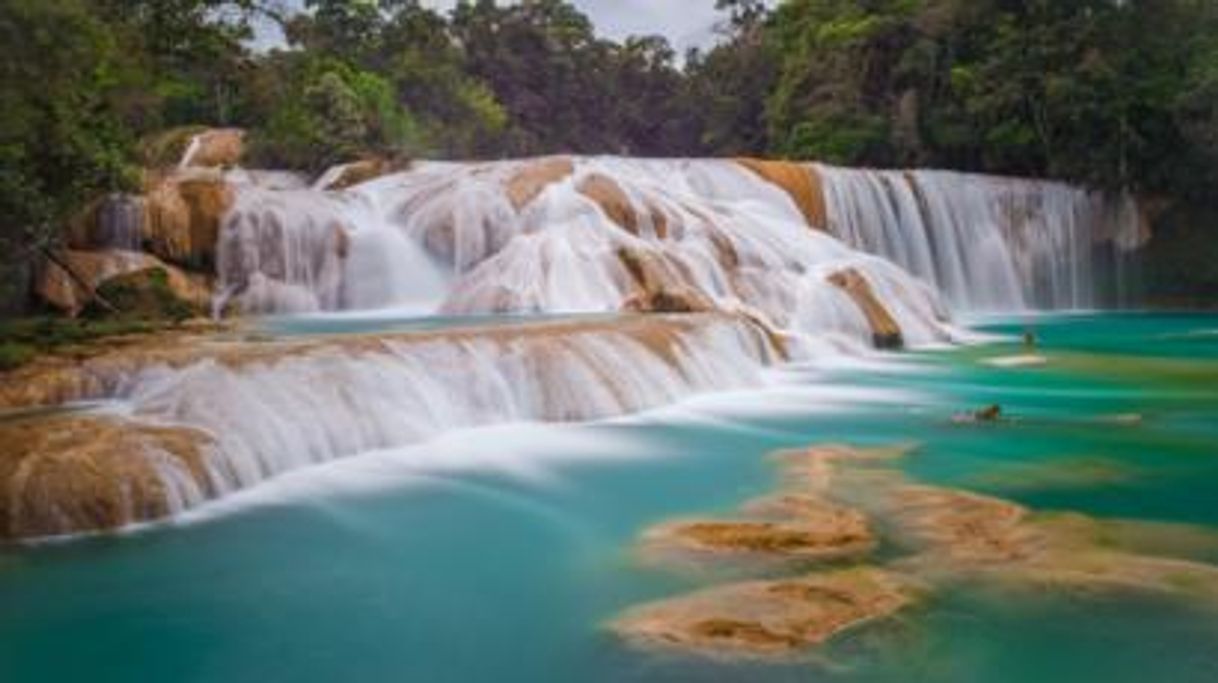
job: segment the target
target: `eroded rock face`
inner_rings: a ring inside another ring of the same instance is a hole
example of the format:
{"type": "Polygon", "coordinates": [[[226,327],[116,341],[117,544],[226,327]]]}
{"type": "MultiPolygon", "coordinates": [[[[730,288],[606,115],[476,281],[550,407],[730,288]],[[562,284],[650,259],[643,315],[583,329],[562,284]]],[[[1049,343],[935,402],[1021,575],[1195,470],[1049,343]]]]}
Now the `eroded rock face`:
{"type": "Polygon", "coordinates": [[[195,135],[188,143],[179,164],[182,167],[200,167],[207,168],[230,167],[238,165],[244,153],[245,145],[245,133],[242,129],[228,128],[224,129],[211,129],[195,135]]]}
{"type": "Polygon", "coordinates": [[[758,581],[732,584],[635,608],[611,625],[613,630],[626,639],[645,645],[694,651],[713,656],[788,656],[858,625],[893,614],[910,604],[916,595],[913,585],[896,575],[876,569],[857,569],[824,573],[773,581],[758,581]]]}
{"type": "Polygon", "coordinates": [[[551,157],[530,161],[506,181],[505,188],[510,201],[518,212],[530,203],[550,185],[562,181],[574,173],[574,162],[569,157],[551,157]]]}
{"type": "Polygon", "coordinates": [[[184,428],[143,425],[116,418],[78,416],[57,416],[0,422],[0,536],[15,537],[51,536],[88,530],[107,529],[164,517],[211,495],[206,460],[210,439],[202,432],[184,428]]]}
{"type": "Polygon", "coordinates": [[[190,275],[165,263],[153,256],[144,253],[113,250],[99,251],[65,251],[58,255],[59,260],[71,270],[71,275],[57,263],[49,262],[44,269],[36,290],[40,298],[52,306],[71,315],[76,315],[90,303],[96,291],[110,281],[137,273],[158,270],[164,272],[169,290],[178,298],[202,309],[210,299],[210,290],[206,277],[190,275]]]}
{"type": "Polygon", "coordinates": [[[737,162],[769,182],[783,189],[791,198],[804,216],[810,227],[822,230],[827,229],[828,224],[826,204],[821,180],[814,166],[781,161],[774,161],[750,158],[739,158],[737,162]]]}
{"type": "Polygon", "coordinates": [[[600,207],[607,217],[624,230],[637,236],[646,223],[659,239],[664,239],[668,233],[667,219],[664,213],[655,206],[647,206],[645,215],[641,216],[635,206],[623,190],[611,177],[598,173],[592,173],[582,178],[577,189],[581,194],[595,202],[600,207]]]}
{"type": "Polygon", "coordinates": [[[170,177],[152,182],[146,196],[146,212],[141,231],[145,249],[166,261],[210,272],[215,262],[216,248],[222,223],[235,198],[233,187],[220,178],[170,177]]]}
{"type": "Polygon", "coordinates": [[[901,328],[893,316],[880,300],[866,278],[858,271],[852,268],[835,273],[828,278],[830,282],[847,293],[863,313],[872,331],[874,346],[883,349],[900,349],[904,344],[901,328]]]}
{"type": "Polygon", "coordinates": [[[359,160],[337,167],[326,173],[317,183],[318,189],[334,191],[347,189],[383,176],[398,172],[409,168],[408,162],[378,157],[373,157],[359,160]]]}

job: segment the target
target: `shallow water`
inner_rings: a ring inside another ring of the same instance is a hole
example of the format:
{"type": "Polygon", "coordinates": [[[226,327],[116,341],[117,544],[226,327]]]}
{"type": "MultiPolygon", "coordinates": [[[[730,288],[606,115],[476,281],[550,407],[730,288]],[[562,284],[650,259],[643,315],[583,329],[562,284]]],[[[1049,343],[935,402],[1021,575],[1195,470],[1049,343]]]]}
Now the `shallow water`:
{"type": "MultiPolygon", "coordinates": [[[[512,426],[464,433],[402,451],[372,454],[286,477],[190,516],[190,520],[123,535],[0,550],[0,681],[661,680],[990,681],[1208,681],[1218,679],[1218,608],[1144,597],[957,589],[889,621],[846,634],[803,662],[734,664],[628,648],[601,625],[634,603],[686,591],[704,579],[643,567],[631,555],[639,531],[664,518],[726,511],[774,486],[775,474],[768,452],[818,442],[920,444],[903,466],[918,479],[1000,495],[1043,510],[1218,526],[1218,316],[1098,313],[987,323],[982,327],[1013,341],[963,349],[914,353],[859,367],[787,370],[770,392],[711,397],[637,418],[579,427],[512,426]],[[982,359],[1026,353],[1017,337],[1034,326],[1046,366],[1003,369],[984,365],[982,359]],[[956,424],[952,414],[991,403],[1000,403],[1009,419],[1001,424],[956,424]]],[[[1175,549],[1179,554],[1218,563],[1213,545],[1175,549]]]]}

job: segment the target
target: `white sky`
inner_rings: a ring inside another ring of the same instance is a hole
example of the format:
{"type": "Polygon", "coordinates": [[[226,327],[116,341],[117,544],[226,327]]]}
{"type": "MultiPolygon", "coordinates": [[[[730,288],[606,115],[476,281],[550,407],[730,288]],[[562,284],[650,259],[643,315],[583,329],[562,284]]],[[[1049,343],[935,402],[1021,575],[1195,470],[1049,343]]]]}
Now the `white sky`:
{"type": "MultiPolygon", "coordinates": [[[[680,55],[690,46],[708,46],[714,42],[714,26],[726,16],[715,10],[715,0],[572,0],[573,4],[590,17],[594,23],[597,34],[617,40],[633,35],[659,34],[667,37],[680,55]]],[[[437,9],[448,10],[456,4],[456,0],[426,0],[422,3],[437,9]]]]}
{"type": "MultiPolygon", "coordinates": [[[[577,7],[591,18],[599,35],[618,40],[631,35],[647,35],[658,34],[667,37],[680,57],[687,48],[694,46],[707,47],[715,42],[714,26],[727,17],[715,10],[715,0],[571,0],[577,7]]],[[[423,0],[422,4],[446,12],[456,4],[456,0],[423,0]]],[[[277,41],[273,36],[261,35],[257,42],[263,44],[273,44],[277,41]]],[[[300,0],[285,0],[285,4],[299,6],[304,3],[300,0]]]]}

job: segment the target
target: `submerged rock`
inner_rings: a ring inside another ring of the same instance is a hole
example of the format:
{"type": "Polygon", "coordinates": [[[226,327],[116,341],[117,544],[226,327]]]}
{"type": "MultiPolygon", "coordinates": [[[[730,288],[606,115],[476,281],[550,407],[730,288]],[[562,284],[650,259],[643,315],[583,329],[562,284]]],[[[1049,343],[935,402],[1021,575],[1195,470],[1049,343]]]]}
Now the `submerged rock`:
{"type": "Polygon", "coordinates": [[[790,656],[805,648],[822,643],[837,634],[875,619],[890,616],[913,602],[917,593],[912,583],[894,574],[877,569],[861,568],[771,581],[744,582],[712,588],[685,596],[641,606],[631,610],[612,624],[612,629],[623,637],[643,645],[687,650],[713,656],[790,656]]]}
{"type": "Polygon", "coordinates": [[[824,505],[813,513],[806,507],[797,511],[800,516],[787,520],[699,520],[669,523],[652,529],[644,537],[644,553],[661,557],[675,554],[702,553],[809,559],[831,559],[858,555],[870,549],[875,542],[865,518],[855,511],[824,505]]]}

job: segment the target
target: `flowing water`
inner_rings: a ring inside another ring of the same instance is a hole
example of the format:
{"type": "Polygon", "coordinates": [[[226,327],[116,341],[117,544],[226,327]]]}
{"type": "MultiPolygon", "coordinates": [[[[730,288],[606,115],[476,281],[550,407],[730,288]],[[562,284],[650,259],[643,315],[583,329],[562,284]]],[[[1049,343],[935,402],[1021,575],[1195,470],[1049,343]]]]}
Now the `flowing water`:
{"type": "MultiPolygon", "coordinates": [[[[1140,240],[1133,202],[1057,184],[936,172],[893,172],[800,166],[824,191],[824,231],[812,229],[798,194],[730,161],[648,161],[596,158],[476,164],[427,163],[341,191],[326,190],[342,173],[330,173],[313,185],[291,175],[233,171],[236,197],[217,244],[217,309],[265,315],[255,342],[208,341],[186,362],[145,362],[92,396],[124,421],[199,428],[209,436],[203,476],[182,468],[157,470],[173,519],[114,534],[0,547],[0,681],[89,680],[839,680],[843,681],[1214,680],[1218,673],[1218,607],[1137,595],[954,587],[895,618],[845,634],[806,657],[785,664],[716,661],[629,647],[603,626],[626,607],[700,587],[709,577],[675,574],[638,562],[634,543],[644,528],[671,517],[723,513],[775,486],[774,451],[828,442],[917,445],[903,467],[913,479],[1000,496],[1040,510],[1197,525],[1186,545],[1162,544],[1167,554],[1218,564],[1218,452],[1218,318],[1202,315],[1063,313],[1108,301],[1103,270],[1140,240]],[[996,402],[1011,417],[998,424],[961,424],[953,415],[996,402]],[[882,355],[871,348],[891,323],[912,352],[882,355]],[[1034,327],[1044,365],[1024,366],[1019,336],[1034,327]],[[692,316],[621,315],[657,302],[703,312],[692,316]]],[[[111,201],[107,243],[128,248],[137,235],[140,206],[111,201]]]]}
{"type": "MultiPolygon", "coordinates": [[[[904,466],[917,479],[999,495],[1042,510],[1073,510],[1104,518],[1131,518],[1205,525],[1218,533],[1218,452],[1218,317],[1200,315],[1087,314],[988,321],[980,329],[1013,337],[1033,325],[1047,366],[1002,369],[984,361],[1023,352],[1015,340],[846,363],[795,366],[775,372],[768,389],[716,394],[631,418],[563,426],[517,424],[456,432],[432,441],[298,471],[167,524],[131,534],[0,549],[0,681],[91,680],[536,680],[1115,681],[1209,681],[1218,676],[1218,613],[1213,606],[1136,595],[958,590],[942,593],[895,619],[843,635],[807,660],[785,664],[729,663],[631,648],[601,627],[624,607],[687,590],[701,580],[636,563],[631,546],[642,529],[668,517],[725,512],[773,486],[772,450],[830,441],[869,444],[916,442],[919,446],[904,466]],[[957,424],[950,419],[958,411],[997,401],[1012,418],[1001,424],[957,424]]],[[[1202,544],[1176,551],[1218,563],[1218,545],[1202,544]]]]}

